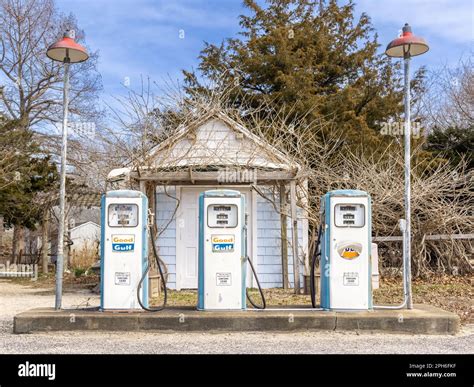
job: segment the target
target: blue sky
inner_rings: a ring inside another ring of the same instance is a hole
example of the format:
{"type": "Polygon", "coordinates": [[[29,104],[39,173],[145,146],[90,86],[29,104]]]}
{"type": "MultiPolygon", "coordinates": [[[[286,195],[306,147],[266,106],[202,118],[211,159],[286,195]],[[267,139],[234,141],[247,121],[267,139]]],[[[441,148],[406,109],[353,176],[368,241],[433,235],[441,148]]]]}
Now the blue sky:
{"type": "MultiPolygon", "coordinates": [[[[219,43],[225,38],[235,36],[239,30],[238,16],[246,11],[240,0],[56,0],[61,12],[75,14],[86,35],[87,45],[93,50],[100,50],[99,70],[103,78],[105,100],[124,91],[122,84],[127,77],[130,81],[130,88],[138,87],[141,75],[148,76],[159,84],[163,84],[168,78],[174,81],[182,79],[181,69],[191,69],[197,66],[197,58],[204,42],[219,43]]],[[[446,65],[455,65],[462,55],[467,56],[472,53],[473,31],[473,0],[358,0],[356,8],[358,14],[365,11],[370,17],[383,47],[396,36],[405,22],[409,22],[412,26],[414,33],[424,37],[430,45],[430,51],[423,56],[414,59],[414,68],[424,64],[431,68],[446,65]]]]}

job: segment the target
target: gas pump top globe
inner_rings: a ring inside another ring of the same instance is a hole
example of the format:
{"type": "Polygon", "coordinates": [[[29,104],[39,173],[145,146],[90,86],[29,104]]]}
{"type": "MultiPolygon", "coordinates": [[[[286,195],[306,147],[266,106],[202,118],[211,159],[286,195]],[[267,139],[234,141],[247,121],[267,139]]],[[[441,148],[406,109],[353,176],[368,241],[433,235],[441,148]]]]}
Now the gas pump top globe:
{"type": "Polygon", "coordinates": [[[52,60],[61,62],[66,63],[77,63],[86,61],[89,57],[89,56],[85,48],[81,45],[75,42],[72,32],[68,30],[60,40],[50,46],[45,54],[52,60]]]}
{"type": "Polygon", "coordinates": [[[386,55],[390,57],[397,57],[402,58],[416,56],[426,53],[429,49],[427,42],[423,38],[415,36],[412,32],[411,27],[406,23],[402,30],[402,36],[396,39],[389,43],[385,51],[386,55]]]}

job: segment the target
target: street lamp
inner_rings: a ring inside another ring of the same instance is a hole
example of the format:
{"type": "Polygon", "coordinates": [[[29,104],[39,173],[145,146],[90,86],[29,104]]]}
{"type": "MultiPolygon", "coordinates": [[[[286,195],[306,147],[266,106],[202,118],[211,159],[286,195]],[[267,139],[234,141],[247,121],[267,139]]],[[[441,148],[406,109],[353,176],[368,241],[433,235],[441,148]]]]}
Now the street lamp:
{"type": "Polygon", "coordinates": [[[64,263],[64,242],[65,220],[65,205],[66,197],[65,193],[66,175],[67,142],[68,122],[69,86],[69,65],[72,63],[79,63],[87,60],[89,56],[85,48],[75,42],[73,31],[67,30],[62,39],[51,45],[45,54],[52,60],[64,63],[63,112],[62,140],[61,151],[60,189],[59,201],[60,211],[59,219],[57,251],[56,275],[55,309],[60,309],[62,301],[62,290],[64,263]]]}
{"type": "Polygon", "coordinates": [[[405,189],[404,197],[405,207],[405,223],[403,231],[403,254],[404,276],[405,302],[408,309],[412,309],[411,270],[411,189],[410,184],[411,162],[411,143],[410,88],[410,78],[409,67],[411,57],[423,54],[429,50],[429,46],[424,39],[413,35],[411,27],[406,23],[402,31],[402,35],[388,44],[385,52],[388,57],[404,58],[404,131],[405,189]]]}

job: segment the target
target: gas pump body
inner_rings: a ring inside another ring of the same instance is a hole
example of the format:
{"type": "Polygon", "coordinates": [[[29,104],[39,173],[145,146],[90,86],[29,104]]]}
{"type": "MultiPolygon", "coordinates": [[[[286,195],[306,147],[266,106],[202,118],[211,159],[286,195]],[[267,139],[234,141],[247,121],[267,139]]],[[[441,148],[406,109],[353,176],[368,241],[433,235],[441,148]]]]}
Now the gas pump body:
{"type": "Polygon", "coordinates": [[[321,208],[323,223],[321,242],[321,306],[325,309],[372,310],[371,267],[371,204],[370,195],[363,191],[355,190],[337,190],[326,193],[321,199],[321,208]]]}
{"type": "Polygon", "coordinates": [[[198,275],[198,302],[197,309],[202,310],[239,310],[246,309],[246,243],[245,196],[236,190],[211,190],[201,193],[199,200],[199,252],[198,275]]]}
{"type": "MultiPolygon", "coordinates": [[[[120,310],[141,309],[137,297],[137,286],[147,267],[147,197],[139,191],[125,190],[108,191],[102,196],[101,205],[101,310],[120,310]]],[[[143,280],[141,301],[144,305],[148,307],[148,277],[143,280]]]]}

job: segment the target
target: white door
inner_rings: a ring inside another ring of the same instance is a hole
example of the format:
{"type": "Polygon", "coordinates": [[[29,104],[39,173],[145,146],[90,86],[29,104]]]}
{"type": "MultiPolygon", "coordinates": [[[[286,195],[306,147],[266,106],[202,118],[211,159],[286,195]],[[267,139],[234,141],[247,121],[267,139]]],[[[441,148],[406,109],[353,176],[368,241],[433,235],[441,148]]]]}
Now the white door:
{"type": "Polygon", "coordinates": [[[200,191],[193,188],[182,188],[181,193],[181,199],[177,222],[177,265],[176,269],[177,275],[177,288],[197,288],[198,264],[198,235],[199,231],[198,222],[199,215],[198,200],[200,191]]]}
{"type": "MultiPolygon", "coordinates": [[[[246,199],[247,211],[249,215],[248,222],[248,255],[253,258],[252,251],[252,203],[251,192],[249,188],[233,188],[218,186],[220,187],[181,187],[180,204],[177,212],[176,275],[177,280],[176,285],[176,289],[196,289],[198,282],[198,254],[199,232],[199,196],[201,192],[213,189],[221,189],[225,188],[238,190],[244,194],[246,199]]],[[[249,285],[251,276],[248,271],[247,280],[249,285]]]]}

